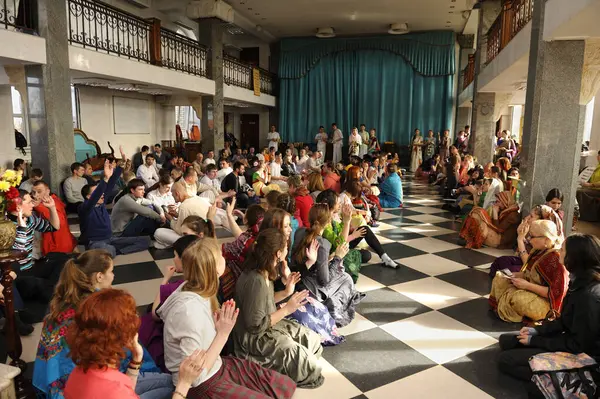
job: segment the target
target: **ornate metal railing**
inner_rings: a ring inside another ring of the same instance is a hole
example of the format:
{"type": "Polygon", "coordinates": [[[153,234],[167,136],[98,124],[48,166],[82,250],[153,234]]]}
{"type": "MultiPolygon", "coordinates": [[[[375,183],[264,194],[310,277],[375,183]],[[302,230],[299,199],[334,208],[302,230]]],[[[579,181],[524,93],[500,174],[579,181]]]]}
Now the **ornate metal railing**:
{"type": "Polygon", "coordinates": [[[253,89],[253,76],[252,67],[230,56],[226,55],[223,57],[224,69],[224,82],[229,85],[233,85],[251,90],[253,89]]]}
{"type": "Polygon", "coordinates": [[[475,73],[475,54],[470,54],[468,58],[468,65],[464,68],[463,73],[463,89],[466,89],[469,85],[471,83],[474,81],[475,73]]]}
{"type": "Polygon", "coordinates": [[[503,0],[502,5],[502,11],[488,32],[487,37],[487,63],[491,62],[506,46],[526,25],[532,19],[534,0],[503,0]]]}
{"type": "Polygon", "coordinates": [[[69,36],[69,42],[73,45],[79,45],[85,48],[89,48],[106,53],[150,63],[150,45],[151,23],[138,17],[98,1],[82,0],[68,0],[69,36]]]}
{"type": "Polygon", "coordinates": [[[531,21],[533,13],[533,8],[534,0],[513,0],[512,5],[511,32],[511,40],[519,32],[523,29],[528,22],[531,21]]]}
{"type": "Polygon", "coordinates": [[[500,14],[490,28],[487,35],[487,63],[491,62],[499,53],[501,49],[501,35],[502,33],[501,16],[500,14]]]}
{"type": "MultiPolygon", "coordinates": [[[[256,68],[251,65],[243,63],[240,61],[226,54],[223,59],[224,65],[224,82],[229,85],[237,86],[251,90],[254,90],[254,80],[253,70],[256,68]]],[[[270,94],[274,94],[274,75],[267,71],[261,68],[257,68],[260,74],[260,89],[261,93],[270,94]]]]}
{"type": "Polygon", "coordinates": [[[272,95],[274,93],[274,89],[275,75],[263,69],[259,69],[260,73],[261,87],[261,92],[263,93],[272,95]]]}
{"type": "Polygon", "coordinates": [[[0,0],[0,29],[13,30],[29,33],[33,33],[37,27],[37,21],[35,18],[36,12],[34,12],[28,4],[24,3],[24,0],[0,0]]]}
{"type": "Polygon", "coordinates": [[[161,66],[199,76],[207,76],[207,49],[196,41],[164,28],[160,28],[161,66]]]}

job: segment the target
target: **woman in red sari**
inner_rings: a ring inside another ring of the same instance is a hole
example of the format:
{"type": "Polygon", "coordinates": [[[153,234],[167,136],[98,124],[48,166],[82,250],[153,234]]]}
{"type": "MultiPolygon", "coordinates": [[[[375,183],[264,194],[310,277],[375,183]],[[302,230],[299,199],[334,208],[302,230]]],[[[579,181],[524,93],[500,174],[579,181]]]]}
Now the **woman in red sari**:
{"type": "Polygon", "coordinates": [[[511,248],[517,236],[517,228],[521,220],[521,216],[518,204],[515,203],[514,197],[507,192],[502,192],[497,194],[495,203],[492,208],[492,216],[484,208],[478,207],[473,208],[467,217],[460,231],[460,235],[466,242],[466,248],[480,248],[484,245],[496,248],[511,248]]]}

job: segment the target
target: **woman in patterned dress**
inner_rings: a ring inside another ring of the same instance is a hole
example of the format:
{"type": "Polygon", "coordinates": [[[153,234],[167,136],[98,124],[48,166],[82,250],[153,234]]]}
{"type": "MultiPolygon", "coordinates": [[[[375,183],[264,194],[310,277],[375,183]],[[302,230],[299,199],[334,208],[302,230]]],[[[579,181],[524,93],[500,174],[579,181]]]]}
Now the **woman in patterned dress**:
{"type": "Polygon", "coordinates": [[[411,141],[411,146],[412,150],[411,153],[411,157],[410,172],[416,172],[422,162],[422,153],[423,139],[420,134],[420,129],[415,129],[414,135],[411,141]]]}

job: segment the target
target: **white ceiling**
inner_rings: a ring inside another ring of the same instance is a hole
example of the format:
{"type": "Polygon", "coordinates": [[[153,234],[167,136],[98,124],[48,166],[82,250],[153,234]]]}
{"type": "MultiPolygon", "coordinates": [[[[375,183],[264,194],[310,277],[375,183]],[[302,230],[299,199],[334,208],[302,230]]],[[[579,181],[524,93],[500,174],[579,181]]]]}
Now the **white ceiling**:
{"type": "Polygon", "coordinates": [[[453,30],[461,33],[467,20],[463,17],[463,11],[471,10],[476,0],[227,0],[237,13],[241,14],[276,37],[312,36],[318,27],[333,27],[338,35],[386,34],[391,23],[408,23],[410,31],[443,30],[453,30]]]}

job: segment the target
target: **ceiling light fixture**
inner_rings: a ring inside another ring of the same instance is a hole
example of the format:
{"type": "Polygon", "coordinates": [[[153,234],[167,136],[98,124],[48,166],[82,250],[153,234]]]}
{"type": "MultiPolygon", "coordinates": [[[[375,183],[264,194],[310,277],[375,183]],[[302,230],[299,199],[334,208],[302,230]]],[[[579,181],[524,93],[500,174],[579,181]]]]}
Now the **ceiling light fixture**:
{"type": "Polygon", "coordinates": [[[317,28],[316,35],[316,37],[321,38],[331,38],[336,36],[334,29],[331,27],[326,27],[324,28],[317,28]]]}
{"type": "Polygon", "coordinates": [[[409,33],[410,31],[408,27],[407,23],[394,23],[396,24],[391,24],[388,33],[393,35],[397,35],[409,33]]]}

